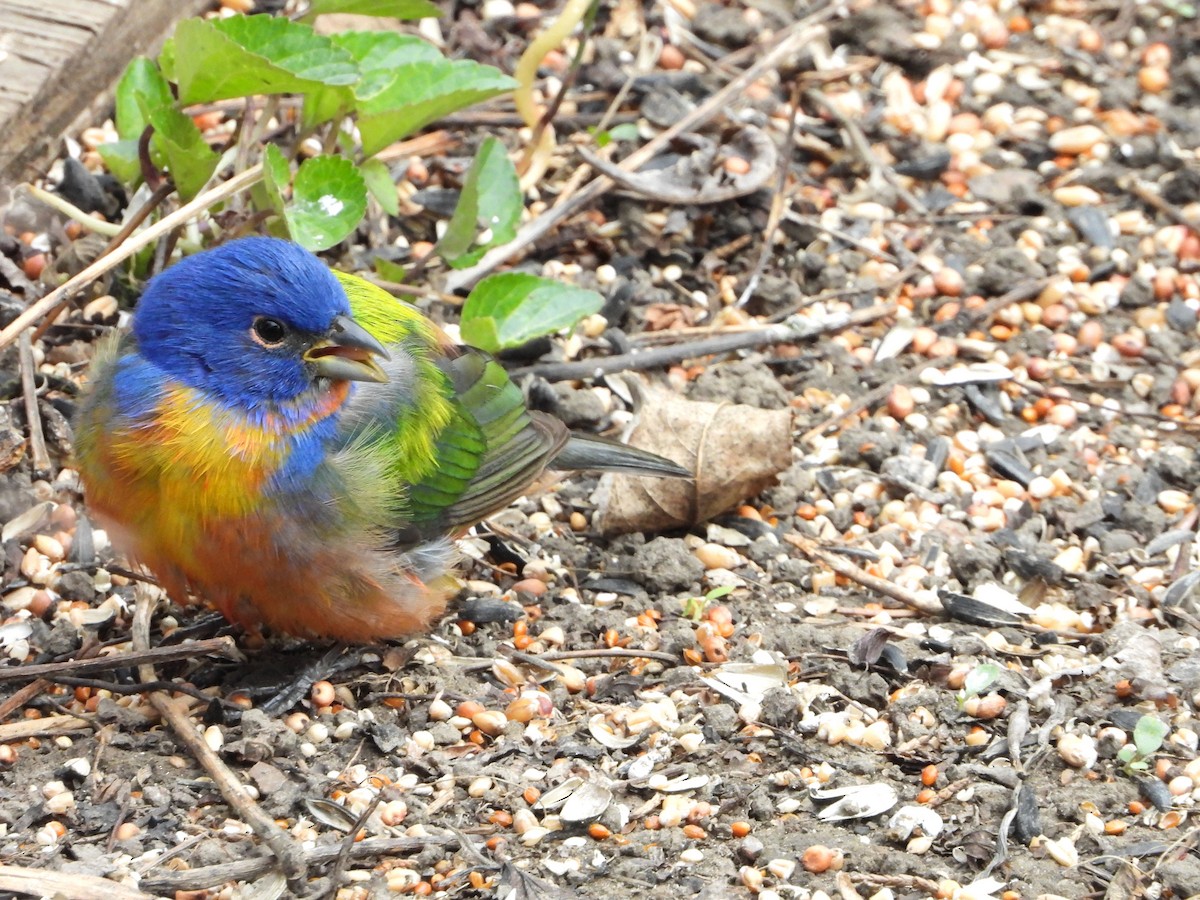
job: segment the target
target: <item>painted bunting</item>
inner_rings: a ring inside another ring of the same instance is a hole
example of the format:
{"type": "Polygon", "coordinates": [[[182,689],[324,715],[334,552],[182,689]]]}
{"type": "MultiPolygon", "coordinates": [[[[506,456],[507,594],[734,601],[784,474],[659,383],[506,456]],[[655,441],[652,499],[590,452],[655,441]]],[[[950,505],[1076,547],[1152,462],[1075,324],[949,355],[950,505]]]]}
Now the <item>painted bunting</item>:
{"type": "Polygon", "coordinates": [[[454,343],[419,311],[359,277],[333,271],[298,245],[270,238],[244,238],[184,259],[151,280],[134,313],[131,333],[112,338],[98,350],[76,425],[77,460],[90,506],[118,545],[150,568],[175,600],[185,602],[190,591],[206,599],[231,621],[304,635],[363,642],[403,635],[429,624],[455,590],[453,538],[524,493],[548,465],[560,469],[593,468],[679,478],[691,473],[662,457],[599,438],[572,434],[560,420],[528,409],[522,393],[491,355],[454,343]]]}

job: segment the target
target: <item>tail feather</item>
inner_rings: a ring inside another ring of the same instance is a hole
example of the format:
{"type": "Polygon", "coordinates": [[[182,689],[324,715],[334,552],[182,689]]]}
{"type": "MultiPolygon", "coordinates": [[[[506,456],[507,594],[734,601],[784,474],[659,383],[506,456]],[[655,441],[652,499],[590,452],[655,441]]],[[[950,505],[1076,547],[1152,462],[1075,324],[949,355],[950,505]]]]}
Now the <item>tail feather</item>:
{"type": "Polygon", "coordinates": [[[690,478],[694,474],[687,469],[659,455],[603,437],[573,433],[561,450],[551,459],[550,467],[561,470],[593,470],[619,472],[637,475],[659,477],[690,478]]]}

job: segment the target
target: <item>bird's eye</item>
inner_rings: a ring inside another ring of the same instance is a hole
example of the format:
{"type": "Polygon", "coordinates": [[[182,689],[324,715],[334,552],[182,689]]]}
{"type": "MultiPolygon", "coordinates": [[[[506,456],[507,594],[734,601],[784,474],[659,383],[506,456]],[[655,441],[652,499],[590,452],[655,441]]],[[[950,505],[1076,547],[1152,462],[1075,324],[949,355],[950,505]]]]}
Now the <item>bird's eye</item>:
{"type": "Polygon", "coordinates": [[[288,328],[284,323],[274,318],[261,316],[254,319],[252,326],[252,333],[257,343],[269,348],[275,347],[281,344],[287,336],[288,328]]]}

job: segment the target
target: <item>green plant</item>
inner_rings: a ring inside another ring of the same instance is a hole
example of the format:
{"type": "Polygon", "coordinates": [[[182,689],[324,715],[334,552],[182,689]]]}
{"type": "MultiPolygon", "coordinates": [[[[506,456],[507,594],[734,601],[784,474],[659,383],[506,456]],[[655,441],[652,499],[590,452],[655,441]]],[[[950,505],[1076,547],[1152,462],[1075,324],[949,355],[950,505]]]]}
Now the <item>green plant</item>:
{"type": "Polygon", "coordinates": [[[983,693],[997,680],[1000,674],[1000,667],[993,663],[984,663],[974,668],[967,673],[962,687],[959,692],[955,695],[960,709],[964,707],[968,700],[983,693]]]}
{"type": "Polygon", "coordinates": [[[1168,731],[1168,726],[1155,716],[1143,715],[1135,726],[1132,744],[1127,744],[1118,751],[1117,757],[1124,765],[1124,771],[1130,775],[1146,771],[1149,767],[1154,754],[1160,749],[1168,731]]]}
{"type": "MultiPolygon", "coordinates": [[[[519,83],[493,67],[467,60],[450,60],[419,37],[387,31],[347,32],[326,36],[315,31],[310,22],[324,13],[347,12],[412,19],[438,14],[428,0],[314,0],[303,21],[263,15],[183,20],[156,60],[140,57],[130,62],[117,87],[115,122],[119,140],[98,148],[111,172],[130,185],[167,174],[182,200],[194,199],[230,162],[242,168],[261,162],[263,179],[252,191],[250,214],[263,220],[268,231],[318,252],[350,237],[367,212],[369,196],[390,216],[400,212],[395,182],[377,153],[445,115],[512,90],[519,83]],[[236,141],[221,151],[212,148],[188,109],[228,101],[241,101],[236,141]],[[260,132],[278,111],[283,94],[300,99],[299,117],[284,139],[265,139],[260,132]],[[322,152],[308,156],[315,141],[322,152]]],[[[463,336],[485,349],[496,352],[573,325],[602,306],[601,296],[534,276],[509,273],[482,280],[463,305],[463,336]]],[[[452,268],[472,266],[490,247],[513,238],[524,207],[516,171],[499,140],[486,139],[464,179],[460,200],[435,251],[452,268]]],[[[384,274],[389,280],[403,279],[405,273],[393,264],[384,274]]]]}
{"type": "Polygon", "coordinates": [[[727,595],[735,589],[729,584],[711,589],[701,597],[691,597],[684,601],[683,616],[694,621],[700,621],[703,617],[708,604],[727,595]]]}

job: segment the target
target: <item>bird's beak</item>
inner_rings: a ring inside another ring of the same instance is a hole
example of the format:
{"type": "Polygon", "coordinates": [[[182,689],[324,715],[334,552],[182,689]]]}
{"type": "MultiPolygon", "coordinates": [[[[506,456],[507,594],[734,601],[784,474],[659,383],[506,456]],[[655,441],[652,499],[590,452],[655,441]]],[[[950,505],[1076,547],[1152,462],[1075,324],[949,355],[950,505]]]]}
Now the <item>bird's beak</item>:
{"type": "Polygon", "coordinates": [[[390,379],[378,363],[376,357],[388,360],[390,355],[382,344],[349,316],[341,315],[335,319],[326,337],[309,348],[304,354],[305,361],[313,365],[318,375],[329,379],[385,383],[390,379]]]}

